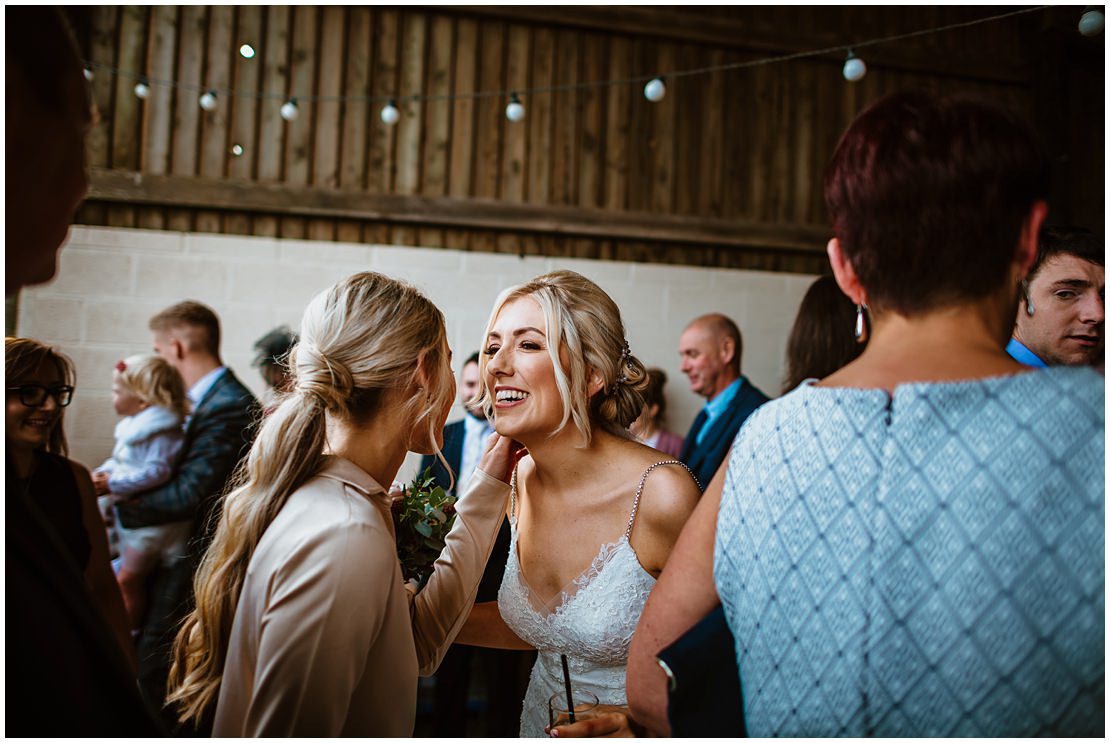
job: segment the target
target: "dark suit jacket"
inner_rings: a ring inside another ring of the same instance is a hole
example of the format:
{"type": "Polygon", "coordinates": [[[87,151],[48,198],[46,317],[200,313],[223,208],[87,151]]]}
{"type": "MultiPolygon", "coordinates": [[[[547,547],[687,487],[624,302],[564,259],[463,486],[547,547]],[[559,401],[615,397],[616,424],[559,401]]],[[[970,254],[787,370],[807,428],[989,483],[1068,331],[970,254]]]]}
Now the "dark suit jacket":
{"type": "MultiPolygon", "coordinates": [[[[442,453],[456,476],[460,469],[465,435],[465,427],[464,420],[460,420],[449,424],[444,428],[442,453]]],[[[450,475],[436,456],[432,455],[424,455],[421,460],[418,475],[422,475],[428,467],[432,467],[432,474],[438,485],[446,490],[448,485],[452,482],[450,475]]],[[[457,495],[455,487],[447,491],[453,495],[457,495]]]]}
{"type": "Polygon", "coordinates": [[[163,485],[144,493],[138,498],[120,502],[117,506],[122,525],[129,528],[194,519],[198,525],[206,523],[210,515],[218,514],[219,499],[240,458],[249,451],[259,410],[257,401],[228,368],[212,386],[194,410],[185,431],[185,439],[174,477],[163,485]]]}
{"type": "MultiPolygon", "coordinates": [[[[478,589],[476,599],[478,603],[496,600],[503,574],[511,537],[508,520],[504,519],[478,589]]],[[[465,432],[465,423],[463,419],[445,426],[442,453],[457,477],[461,464],[465,432]]],[[[451,478],[437,457],[433,455],[425,455],[421,460],[419,474],[430,466],[437,484],[446,489],[451,482],[451,478]]],[[[458,495],[456,487],[448,491],[453,495],[458,495]]]]}
{"type": "Polygon", "coordinates": [[[726,456],[743,422],[761,405],[770,399],[746,378],[741,376],[742,384],[737,394],[729,406],[712,424],[700,445],[696,441],[701,415],[687,434],[680,459],[689,466],[694,473],[703,492],[726,456]]]}

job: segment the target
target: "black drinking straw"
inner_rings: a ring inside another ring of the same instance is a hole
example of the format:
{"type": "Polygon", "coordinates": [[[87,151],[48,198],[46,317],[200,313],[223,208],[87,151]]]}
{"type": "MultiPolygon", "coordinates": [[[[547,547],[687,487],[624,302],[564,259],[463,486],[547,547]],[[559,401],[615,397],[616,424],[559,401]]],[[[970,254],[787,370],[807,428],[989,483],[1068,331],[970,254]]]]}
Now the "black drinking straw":
{"type": "Polygon", "coordinates": [[[567,658],[566,654],[561,654],[561,660],[565,686],[566,694],[567,708],[570,723],[574,725],[575,721],[574,704],[572,698],[570,677],[569,672],[567,658]]]}

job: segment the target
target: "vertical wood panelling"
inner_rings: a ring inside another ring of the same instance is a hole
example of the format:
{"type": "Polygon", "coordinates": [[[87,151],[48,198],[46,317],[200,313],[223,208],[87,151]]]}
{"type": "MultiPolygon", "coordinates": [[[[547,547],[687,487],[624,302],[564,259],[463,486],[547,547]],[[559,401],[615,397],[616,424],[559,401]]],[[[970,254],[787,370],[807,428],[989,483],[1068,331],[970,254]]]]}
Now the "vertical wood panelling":
{"type": "MultiPolygon", "coordinates": [[[[90,59],[130,74],[99,72],[90,87],[102,117],[88,138],[90,165],[164,175],[251,180],[317,189],[439,197],[494,199],[514,203],[756,221],[787,226],[824,224],[820,177],[841,131],[862,108],[890,91],[909,88],[976,92],[1031,113],[1036,92],[1023,82],[993,82],[987,77],[884,67],[880,56],[860,84],[843,81],[839,59],[811,59],[677,78],[666,73],[771,55],[769,51],[683,41],[667,31],[651,35],[500,18],[488,11],[370,6],[99,6],[88,13],[86,44],[90,59]],[[548,88],[657,74],[667,80],[667,96],[657,104],[644,100],[641,83],[550,92],[548,88]],[[507,94],[467,98],[474,93],[521,90],[527,117],[515,124],[504,117],[507,94]],[[401,121],[389,127],[378,118],[385,98],[429,95],[436,99],[399,102],[401,121]],[[201,112],[196,99],[207,88],[234,88],[241,96],[220,95],[216,111],[201,112]],[[146,102],[133,95],[136,74],[177,82],[176,89],[154,83],[146,102]],[[282,121],[278,108],[287,96],[301,96],[297,120],[282,121]],[[244,41],[257,48],[251,61],[236,53],[244,41]],[[242,156],[231,155],[231,144],[243,146],[242,156]]],[[[90,223],[452,247],[503,252],[667,261],[686,254],[692,262],[739,261],[747,267],[788,265],[781,252],[732,258],[725,249],[642,243],[636,241],[419,226],[352,219],[280,219],[272,215],[92,203],[80,213],[90,223]]],[[[788,24],[806,38],[839,41],[974,17],[980,12],[956,8],[880,8],[869,14],[767,7],[754,9],[720,7],[711,13],[767,39],[788,24]]],[[[963,59],[1010,57],[1028,45],[1032,21],[907,40],[898,51],[963,59]]],[[[696,18],[712,11],[678,8],[670,10],[696,18]]]]}
{"type": "MultiPolygon", "coordinates": [[[[258,93],[263,61],[258,53],[263,43],[262,32],[262,6],[245,6],[236,7],[234,30],[232,38],[233,57],[231,78],[234,89],[249,94],[258,93]],[[256,49],[256,55],[248,60],[235,51],[244,43],[248,43],[256,49]]],[[[279,101],[260,101],[253,95],[234,96],[228,103],[230,107],[230,144],[242,147],[242,153],[237,156],[232,151],[228,158],[228,176],[234,179],[243,180],[252,179],[257,171],[258,143],[255,134],[258,123],[259,106],[279,106],[279,101]]],[[[224,231],[233,234],[251,234],[251,215],[231,213],[224,219],[224,231]]]]}
{"type": "MultiPolygon", "coordinates": [[[[522,127],[525,122],[510,122],[503,116],[507,100],[494,96],[486,96],[477,101],[476,145],[473,196],[481,198],[497,198],[498,192],[499,168],[502,126],[522,127]]],[[[481,50],[479,66],[478,87],[479,91],[495,91],[504,89],[504,64],[506,25],[502,22],[482,24],[479,43],[481,50]]],[[[524,104],[526,109],[530,102],[525,99],[524,104]]]]}
{"type": "MultiPolygon", "coordinates": [[[[284,6],[267,6],[266,11],[265,47],[261,50],[262,62],[262,84],[264,90],[279,93],[284,97],[289,94],[289,29],[291,8],[284,6]]],[[[288,128],[286,123],[280,116],[280,106],[264,101],[259,111],[257,179],[267,182],[277,182],[283,179],[283,155],[288,128]]],[[[300,116],[307,116],[307,110],[301,109],[300,116]]]]}
{"type": "MultiPolygon", "coordinates": [[[[343,116],[342,139],[339,167],[339,185],[346,189],[364,189],[366,174],[366,149],[368,120],[372,110],[368,101],[353,100],[343,103],[343,116]]],[[[347,47],[345,81],[345,93],[352,96],[371,96],[370,74],[373,51],[371,31],[371,9],[366,7],[352,7],[348,9],[349,14],[346,38],[347,47]]]]}
{"type": "MultiPolygon", "coordinates": [[[[339,149],[342,145],[340,134],[341,103],[337,100],[342,94],[345,47],[346,9],[338,6],[328,6],[321,9],[318,80],[316,87],[317,94],[325,99],[318,102],[312,150],[313,154],[310,184],[325,189],[336,189],[339,183],[338,166],[339,149]],[[326,38],[331,43],[322,43],[326,38]]],[[[307,223],[307,234],[310,240],[335,240],[335,224],[333,220],[323,219],[310,219],[307,223]]]]}
{"type": "MultiPolygon", "coordinates": [[[[578,190],[577,205],[595,210],[602,206],[602,177],[604,157],[604,100],[605,92],[603,88],[591,87],[581,91],[579,98],[580,140],[577,147],[579,155],[578,190]]],[[[605,68],[605,38],[597,34],[584,35],[581,53],[579,78],[582,82],[591,83],[606,79],[605,68]]]]}
{"type": "Polygon", "coordinates": [[[143,101],[132,92],[138,80],[132,75],[145,69],[146,58],[146,27],[150,7],[122,6],[119,22],[119,45],[118,68],[130,74],[121,74],[114,77],[116,103],[112,133],[112,153],[111,160],[113,167],[136,170],[140,168],[140,153],[142,146],[140,121],[143,101]]]}
{"type": "MultiPolygon", "coordinates": [[[[650,107],[653,114],[652,139],[652,170],[650,208],[655,213],[673,213],[675,206],[675,180],[674,176],[676,148],[675,144],[677,116],[676,97],[668,94],[664,99],[650,107]]],[[[677,69],[677,45],[668,43],[660,46],[658,61],[658,70],[677,69]]]]}
{"type": "MultiPolygon", "coordinates": [[[[233,6],[211,6],[209,10],[207,54],[205,64],[204,83],[206,88],[220,90],[230,89],[231,70],[233,6]]],[[[227,176],[229,113],[233,103],[227,94],[221,93],[214,111],[202,113],[200,143],[201,151],[200,176],[217,178],[227,176]]],[[[203,210],[196,214],[196,229],[201,232],[220,233],[222,214],[203,210]]]]}
{"type": "MultiPolygon", "coordinates": [[[[108,167],[110,163],[111,128],[114,115],[112,104],[114,88],[113,77],[104,70],[94,71],[94,78],[89,87],[93,103],[99,113],[99,117],[89,132],[86,139],[87,158],[90,166],[108,167]]],[[[117,20],[119,11],[118,6],[106,6],[100,5],[93,12],[90,39],[90,57],[103,64],[115,66],[117,20]]],[[[107,206],[100,204],[86,204],[82,211],[82,218],[107,222],[107,206]]]]}
{"type": "MultiPolygon", "coordinates": [[[[198,139],[201,111],[198,106],[203,71],[207,19],[207,9],[201,6],[184,6],[181,10],[179,25],[179,39],[177,69],[177,80],[183,85],[176,90],[174,98],[174,109],[171,172],[176,175],[192,176],[197,174],[198,162],[198,139]]],[[[171,229],[185,231],[193,230],[194,212],[187,209],[168,209],[167,214],[167,226],[171,229]]]]}
{"type": "MultiPolygon", "coordinates": [[[[317,47],[318,8],[311,6],[294,6],[291,31],[290,85],[292,95],[315,95],[317,47]]],[[[313,128],[316,124],[318,104],[314,101],[299,102],[300,111],[297,118],[286,124],[285,171],[284,181],[293,184],[308,185],[311,171],[311,149],[313,128]]],[[[280,224],[279,234],[284,237],[301,238],[306,237],[306,223],[304,219],[283,217],[280,224]]]]}
{"type": "Polygon", "coordinates": [[[262,60],[258,53],[264,41],[262,37],[262,6],[243,5],[236,8],[235,34],[231,38],[233,63],[231,80],[234,89],[248,94],[234,97],[228,103],[230,110],[230,143],[243,146],[243,155],[230,157],[228,173],[231,178],[245,180],[253,178],[257,170],[259,142],[256,141],[255,132],[258,123],[259,107],[277,108],[281,101],[267,100],[260,101],[254,96],[258,92],[262,68],[262,60]],[[246,42],[256,49],[256,55],[250,59],[243,58],[235,49],[246,42]]]}
{"type": "MultiPolygon", "coordinates": [[[[704,101],[716,101],[717,105],[706,107],[702,130],[694,129],[694,135],[697,139],[697,150],[700,155],[700,166],[697,173],[698,183],[698,197],[696,213],[719,218],[722,214],[723,164],[721,154],[728,135],[725,126],[725,102],[724,72],[718,71],[709,74],[701,87],[704,101]]],[[[708,66],[716,67],[724,64],[725,56],[722,50],[711,49],[705,59],[708,66]]],[[[690,117],[683,115],[683,120],[689,121],[690,117]]]]}
{"type": "MultiPolygon", "coordinates": [[[[442,16],[432,16],[429,22],[428,34],[426,92],[433,98],[424,104],[424,116],[423,174],[420,192],[430,196],[443,196],[447,194],[452,105],[447,98],[451,92],[451,66],[453,62],[454,42],[454,25],[449,18],[442,16]]],[[[444,244],[446,237],[441,229],[419,229],[417,236],[418,244],[431,246],[444,244]]]]}
{"type": "MultiPolygon", "coordinates": [[[[375,33],[375,45],[376,55],[374,73],[375,89],[383,96],[396,97],[398,84],[398,11],[379,8],[375,33]]],[[[381,103],[371,115],[371,134],[367,189],[372,193],[389,193],[393,187],[394,153],[394,139],[397,126],[408,125],[406,120],[393,127],[383,124],[379,116],[381,103]]]]}
{"type": "MultiPolygon", "coordinates": [[[[550,203],[550,177],[552,162],[552,93],[535,94],[526,102],[529,150],[527,156],[526,200],[531,203],[550,203]]],[[[531,89],[549,88],[553,83],[555,47],[554,42],[554,32],[545,28],[533,29],[531,76],[531,89]]]]}
{"type": "MultiPolygon", "coordinates": [[[[144,138],[146,145],[143,170],[155,174],[166,174],[170,167],[170,147],[173,135],[173,113],[174,97],[172,88],[162,85],[153,85],[144,110],[145,134],[144,138]]],[[[148,69],[152,79],[171,80],[176,78],[175,57],[177,46],[177,26],[180,9],[174,6],[153,6],[152,11],[150,41],[148,55],[150,61],[148,69]]]]}
{"type": "MultiPolygon", "coordinates": [[[[501,186],[499,198],[506,201],[517,203],[524,201],[528,125],[526,121],[514,123],[507,122],[504,128],[503,147],[501,158],[501,186]]],[[[529,87],[531,41],[530,29],[526,26],[510,25],[508,31],[508,49],[506,63],[506,88],[512,90],[523,90],[529,87]]]]}
{"type": "Polygon", "coordinates": [[[464,97],[467,93],[474,92],[477,78],[477,23],[469,19],[459,19],[456,23],[453,90],[458,97],[452,102],[452,120],[448,194],[455,197],[467,197],[471,191],[476,108],[473,99],[464,97]]]}
{"type": "MultiPolygon", "coordinates": [[[[554,124],[551,149],[548,156],[551,161],[551,180],[550,203],[561,205],[573,205],[577,200],[577,146],[579,122],[578,111],[579,92],[572,89],[558,92],[552,98],[554,124]]],[[[578,82],[580,32],[560,29],[556,34],[556,47],[554,80],[556,85],[565,86],[573,85],[578,82]]]]}
{"type": "MultiPolygon", "coordinates": [[[[423,127],[423,114],[425,103],[418,101],[410,100],[400,103],[403,125],[397,126],[397,146],[396,150],[397,172],[394,189],[397,193],[408,194],[417,193],[420,187],[422,163],[420,150],[423,127]]],[[[422,96],[424,92],[426,33],[427,29],[426,18],[422,13],[406,13],[403,17],[401,43],[401,57],[399,95],[404,96],[422,96]]]]}
{"type": "MultiPolygon", "coordinates": [[[[605,159],[604,180],[605,184],[603,206],[608,210],[621,211],[627,209],[628,145],[630,133],[628,114],[631,85],[623,84],[610,87],[605,91],[607,109],[604,154],[605,159]]],[[[628,40],[622,37],[615,37],[610,41],[608,79],[621,80],[628,78],[631,48],[628,40]]]]}
{"type": "Polygon", "coordinates": [[[426,138],[423,150],[423,180],[421,192],[432,197],[446,195],[449,158],[449,145],[452,131],[451,126],[452,104],[446,98],[451,92],[451,68],[453,61],[453,48],[454,26],[450,19],[442,16],[435,16],[430,23],[428,50],[427,95],[437,97],[424,105],[426,138]]]}
{"type": "MultiPolygon", "coordinates": [[[[628,105],[624,113],[629,122],[629,145],[627,179],[627,208],[631,211],[649,211],[652,180],[652,149],[656,146],[652,124],[654,113],[651,106],[643,97],[643,83],[633,83],[629,94],[628,105]]],[[[638,78],[659,72],[656,62],[658,51],[657,44],[650,40],[637,40],[632,43],[629,78],[638,78]]]]}
{"type": "MultiPolygon", "coordinates": [[[[265,46],[260,50],[263,90],[280,93],[283,97],[289,93],[289,69],[288,65],[290,8],[286,6],[268,6],[264,8],[265,46]]],[[[285,122],[280,116],[280,106],[262,103],[259,108],[257,140],[257,179],[264,182],[280,181],[283,174],[283,157],[285,138],[287,131],[285,122]]],[[[252,216],[252,229],[255,235],[276,237],[279,233],[278,218],[267,215],[252,216]]]]}
{"type": "MultiPolygon", "coordinates": [[[[706,94],[706,81],[701,75],[668,79],[667,97],[673,99],[676,112],[674,120],[674,211],[679,214],[696,214],[699,208],[701,179],[699,173],[703,163],[699,154],[712,126],[712,112],[706,111],[706,116],[694,119],[683,112],[699,109],[706,94]]],[[[676,63],[679,69],[691,69],[705,65],[705,59],[694,45],[681,45],[677,50],[676,63]]]]}

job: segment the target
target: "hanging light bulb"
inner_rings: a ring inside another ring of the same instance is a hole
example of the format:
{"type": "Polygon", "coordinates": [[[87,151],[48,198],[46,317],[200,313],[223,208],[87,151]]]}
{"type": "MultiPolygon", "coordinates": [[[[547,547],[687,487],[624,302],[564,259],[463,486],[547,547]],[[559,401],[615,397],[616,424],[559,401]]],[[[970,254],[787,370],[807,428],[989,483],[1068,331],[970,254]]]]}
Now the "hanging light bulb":
{"type": "Polygon", "coordinates": [[[289,121],[296,119],[298,112],[298,106],[295,98],[291,98],[280,107],[280,115],[284,120],[289,121]]]}
{"type": "Polygon", "coordinates": [[[255,55],[255,51],[253,47],[249,44],[244,44],[240,47],[239,51],[242,57],[246,59],[252,59],[255,55]]]}
{"type": "Polygon", "coordinates": [[[140,78],[134,87],[134,94],[140,99],[146,100],[150,93],[150,89],[147,78],[145,76],[140,78]]]}
{"type": "Polygon", "coordinates": [[[517,122],[521,120],[525,117],[525,109],[519,98],[518,94],[514,92],[510,96],[510,101],[505,110],[505,114],[508,119],[513,122],[517,122]]]}
{"type": "Polygon", "coordinates": [[[397,123],[400,117],[400,113],[395,100],[390,99],[380,112],[380,117],[383,123],[391,126],[397,123]]]}
{"type": "Polygon", "coordinates": [[[867,67],[865,62],[861,59],[855,56],[853,52],[849,51],[843,67],[843,75],[845,79],[851,82],[856,82],[862,79],[867,73],[867,67]]]}
{"type": "Polygon", "coordinates": [[[666,91],[666,87],[662,78],[656,77],[648,82],[644,88],[644,95],[646,99],[652,102],[659,102],[665,97],[666,91]]]}
{"type": "Polygon", "coordinates": [[[83,74],[86,80],[91,82],[94,78],[94,74],[90,65],[86,65],[83,70],[83,74]]]}
{"type": "Polygon", "coordinates": [[[199,99],[199,105],[203,110],[211,112],[217,107],[217,97],[215,91],[208,90],[199,99]]]}
{"type": "Polygon", "coordinates": [[[1095,36],[1103,31],[1104,23],[1104,14],[1101,6],[1086,6],[1078,24],[1078,29],[1082,35],[1090,37],[1095,36]]]}

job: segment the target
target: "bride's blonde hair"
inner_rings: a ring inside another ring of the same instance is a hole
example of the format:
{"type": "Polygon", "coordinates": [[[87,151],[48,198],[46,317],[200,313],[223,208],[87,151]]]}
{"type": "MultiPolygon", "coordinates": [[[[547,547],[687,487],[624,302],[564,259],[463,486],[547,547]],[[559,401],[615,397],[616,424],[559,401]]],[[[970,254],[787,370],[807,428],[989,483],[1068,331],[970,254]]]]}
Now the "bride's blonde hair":
{"type": "MultiPolygon", "coordinates": [[[[629,349],[619,308],[609,295],[593,281],[573,271],[561,270],[539,276],[524,284],[508,288],[497,298],[488,323],[483,343],[487,342],[497,316],[505,304],[527,296],[537,302],[545,318],[548,351],[553,362],[556,385],[563,404],[562,420],[552,434],[557,434],[573,421],[585,445],[589,445],[594,425],[618,436],[632,438],[627,428],[642,412],[648,379],[644,365],[629,349]],[[591,397],[588,393],[590,375],[595,372],[603,381],[603,388],[591,397]],[[560,356],[561,349],[566,349],[568,362],[565,368],[560,356]]],[[[483,409],[488,419],[493,417],[494,394],[487,384],[485,370],[490,355],[483,353],[480,362],[480,386],[475,405],[483,409]]]]}
{"type": "Polygon", "coordinates": [[[452,402],[454,391],[443,314],[415,288],[379,274],[368,272],[355,274],[314,298],[304,312],[299,343],[290,354],[289,363],[295,379],[293,390],[265,420],[246,460],[237,472],[235,489],[226,496],[216,532],[194,578],[195,608],[183,623],[174,644],[167,701],[178,706],[181,721],[198,721],[218,696],[234,614],[251,557],[264,532],[294,491],[319,471],[323,463],[327,417],[361,422],[380,412],[383,405],[408,394],[397,415],[413,422],[412,431],[425,433],[437,454],[436,438],[439,412],[452,402]],[[414,378],[418,365],[425,370],[427,389],[421,389],[414,378]]]}

